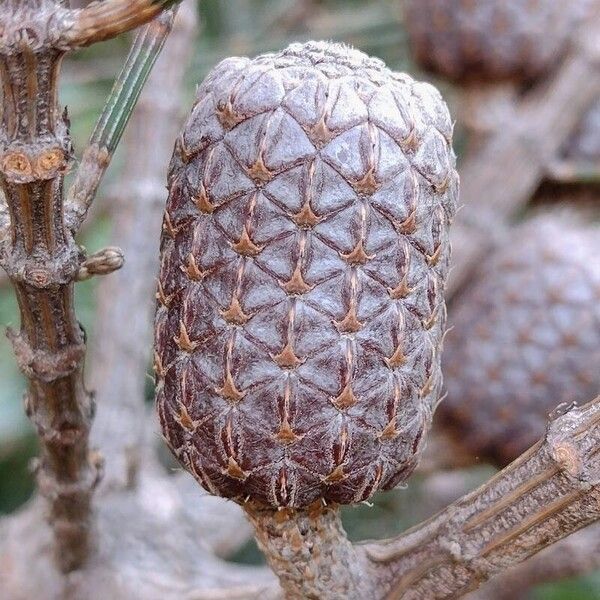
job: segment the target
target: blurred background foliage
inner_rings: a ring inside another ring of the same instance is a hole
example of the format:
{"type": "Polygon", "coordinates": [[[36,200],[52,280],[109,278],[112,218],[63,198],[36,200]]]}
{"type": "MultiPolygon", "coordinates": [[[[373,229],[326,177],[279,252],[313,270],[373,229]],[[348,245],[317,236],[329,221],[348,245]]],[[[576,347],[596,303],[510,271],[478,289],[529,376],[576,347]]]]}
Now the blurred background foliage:
{"type": "MultiPolygon", "coordinates": [[[[191,102],[195,88],[211,67],[227,55],[251,55],[281,49],[291,42],[318,39],[344,41],[386,61],[391,68],[415,73],[416,69],[411,65],[402,20],[401,0],[202,0],[198,6],[201,30],[193,60],[188,69],[186,94],[189,101],[182,109],[183,116],[191,102]]],[[[22,401],[24,382],[18,370],[7,339],[0,335],[0,515],[14,511],[30,497],[34,489],[29,465],[37,450],[33,431],[23,412],[22,401]]],[[[97,45],[70,56],[64,67],[60,101],[68,107],[77,157],[81,152],[128,49],[130,37],[123,37],[97,45]]],[[[416,475],[408,487],[378,496],[374,503],[344,510],[344,521],[352,540],[388,537],[403,530],[422,518],[427,509],[427,490],[422,479],[416,475]]],[[[121,157],[118,151],[80,241],[91,252],[108,243],[111,229],[110,205],[118,190],[121,157]]],[[[532,597],[542,600],[600,600],[600,573],[573,580],[539,587],[532,597]]],[[[77,314],[90,338],[94,335],[95,281],[78,284],[76,298],[77,314]]],[[[0,278],[0,327],[18,327],[19,317],[13,293],[5,278],[0,278]]],[[[261,562],[260,555],[253,540],[231,559],[244,563],[261,562]]],[[[471,488],[490,476],[490,468],[483,467],[469,474],[471,488]]],[[[452,94],[446,83],[435,81],[444,94],[452,94]]],[[[462,140],[459,132],[456,149],[460,159],[462,140]]],[[[148,402],[152,401],[153,389],[148,385],[148,402]]],[[[416,73],[420,78],[429,79],[426,75],[416,73]]]]}

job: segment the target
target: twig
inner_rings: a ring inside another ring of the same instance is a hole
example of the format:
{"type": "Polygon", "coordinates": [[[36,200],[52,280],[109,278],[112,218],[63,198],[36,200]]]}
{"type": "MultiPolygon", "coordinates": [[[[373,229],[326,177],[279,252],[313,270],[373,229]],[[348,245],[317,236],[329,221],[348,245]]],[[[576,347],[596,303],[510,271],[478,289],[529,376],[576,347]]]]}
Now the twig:
{"type": "Polygon", "coordinates": [[[89,256],[82,262],[76,277],[76,281],[85,281],[95,276],[106,275],[114,272],[122,267],[124,263],[124,256],[122,250],[117,247],[107,247],[89,256]]]}
{"type": "Polygon", "coordinates": [[[123,248],[127,261],[124,269],[114,276],[103,281],[99,290],[96,345],[92,352],[95,358],[91,381],[98,390],[98,413],[92,439],[106,458],[104,486],[130,486],[134,484],[141,459],[141,450],[147,422],[143,417],[150,356],[155,289],[158,265],[158,249],[162,217],[166,200],[165,182],[167,167],[180,124],[185,68],[193,49],[197,29],[195,8],[185,2],[175,23],[173,33],[167,43],[135,111],[125,140],[126,154],[122,180],[119,185],[119,193],[112,208],[114,227],[114,241],[123,248]]]}
{"type": "Polygon", "coordinates": [[[529,199],[545,175],[547,166],[557,154],[559,148],[575,127],[583,111],[600,93],[600,72],[596,46],[600,30],[600,8],[596,7],[571,54],[549,82],[526,96],[516,108],[512,122],[494,135],[464,161],[461,170],[461,197],[465,207],[456,217],[452,233],[454,268],[449,281],[447,294],[451,295],[457,291],[495,238],[494,232],[511,218],[529,199]]]}
{"type": "Polygon", "coordinates": [[[431,519],[393,540],[364,547],[368,556],[379,569],[379,585],[386,599],[428,599],[458,597],[478,587],[481,583],[600,518],[600,397],[583,407],[572,409],[550,423],[545,439],[477,490],[461,499],[431,519]]]}
{"type": "Polygon", "coordinates": [[[177,3],[180,0],[107,0],[94,2],[82,9],[74,9],[69,11],[67,19],[70,23],[61,36],[61,42],[65,47],[73,48],[87,46],[108,39],[135,28],[153,19],[164,10],[177,3]]]}
{"type": "Polygon", "coordinates": [[[146,81],[172,27],[176,9],[171,9],[143,28],[137,35],[124,65],[115,82],[110,95],[85,150],[74,181],[68,193],[66,203],[67,221],[72,231],[76,230],[84,219],[96,194],[103,176],[109,164],[146,81]]]}

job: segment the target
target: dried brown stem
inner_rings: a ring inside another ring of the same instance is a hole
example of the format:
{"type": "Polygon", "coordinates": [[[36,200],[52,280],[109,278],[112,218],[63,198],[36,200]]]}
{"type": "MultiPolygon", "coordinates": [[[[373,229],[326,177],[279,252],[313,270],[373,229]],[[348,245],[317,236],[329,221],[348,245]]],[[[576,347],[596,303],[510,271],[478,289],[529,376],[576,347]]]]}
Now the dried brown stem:
{"type": "Polygon", "coordinates": [[[91,519],[90,505],[92,492],[99,475],[99,463],[88,452],[88,436],[93,413],[93,400],[83,385],[82,372],[85,351],[84,334],[76,318],[73,306],[73,283],[83,256],[65,227],[62,216],[63,177],[71,162],[71,144],[65,117],[61,118],[57,100],[57,81],[63,53],[52,44],[51,32],[40,28],[39,23],[49,23],[56,6],[49,1],[41,4],[35,13],[25,5],[9,7],[1,16],[0,72],[4,95],[1,150],[0,181],[10,215],[11,236],[2,258],[2,265],[12,281],[20,308],[21,322],[20,332],[9,331],[18,364],[30,383],[24,406],[40,437],[41,455],[36,468],[39,489],[49,502],[49,519],[55,533],[57,559],[61,569],[68,571],[80,566],[89,552],[91,519]],[[47,39],[23,38],[17,45],[18,33],[24,26],[23,20],[48,35],[47,39]]]}
{"type": "Polygon", "coordinates": [[[600,398],[583,407],[573,409],[551,422],[545,438],[483,486],[464,497],[428,521],[419,525],[394,540],[365,546],[366,553],[378,568],[378,585],[384,598],[423,599],[456,598],[478,587],[481,583],[600,518],[600,398]]]}
{"type": "Polygon", "coordinates": [[[495,238],[495,232],[525,205],[545,175],[548,163],[557,155],[559,148],[573,130],[583,112],[600,93],[600,74],[597,41],[600,35],[600,9],[597,5],[590,17],[571,53],[550,81],[528,94],[515,109],[511,122],[486,141],[477,151],[466,158],[461,168],[461,198],[466,207],[456,217],[452,233],[454,267],[448,286],[448,294],[453,294],[459,289],[495,238]]]}
{"type": "Polygon", "coordinates": [[[62,33],[62,43],[71,48],[85,46],[114,37],[150,21],[165,9],[180,0],[107,0],[94,2],[82,9],[75,9],[70,12],[70,26],[62,33]]]}

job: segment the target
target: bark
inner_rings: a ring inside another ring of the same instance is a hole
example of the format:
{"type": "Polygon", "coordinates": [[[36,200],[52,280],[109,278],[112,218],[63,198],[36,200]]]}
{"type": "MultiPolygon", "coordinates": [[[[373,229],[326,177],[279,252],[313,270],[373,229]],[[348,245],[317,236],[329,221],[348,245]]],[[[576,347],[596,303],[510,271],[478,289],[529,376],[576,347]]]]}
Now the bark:
{"type": "Polygon", "coordinates": [[[378,567],[377,586],[384,598],[422,599],[457,598],[476,588],[489,578],[519,563],[553,543],[600,519],[600,398],[583,407],[573,409],[551,422],[545,438],[535,446],[477,490],[459,500],[431,519],[393,540],[364,546],[367,555],[378,567]]]}
{"type": "MultiPolygon", "coordinates": [[[[92,19],[93,6],[76,14],[63,7],[64,3],[47,0],[9,0],[0,15],[0,76],[3,87],[3,106],[0,136],[0,183],[8,212],[8,231],[0,248],[0,263],[10,278],[15,289],[21,316],[20,331],[8,331],[20,369],[29,381],[25,410],[36,428],[41,444],[41,455],[35,466],[39,491],[47,500],[49,521],[54,532],[56,561],[62,571],[69,572],[84,564],[92,548],[91,496],[101,473],[101,459],[89,451],[88,439],[95,404],[83,381],[83,365],[85,353],[85,335],[77,320],[73,305],[74,283],[85,260],[84,252],[75,244],[74,233],[66,226],[63,208],[63,181],[73,161],[68,116],[58,106],[57,92],[61,61],[70,44],[65,42],[87,14],[87,29],[102,21],[92,19]]],[[[0,235],[6,231],[6,208],[0,205],[0,235]]],[[[104,10],[116,9],[123,2],[111,1],[103,4],[104,10]]],[[[121,21],[122,30],[135,23],[121,21]]],[[[155,5],[156,12],[162,10],[163,5],[155,5]]]]}

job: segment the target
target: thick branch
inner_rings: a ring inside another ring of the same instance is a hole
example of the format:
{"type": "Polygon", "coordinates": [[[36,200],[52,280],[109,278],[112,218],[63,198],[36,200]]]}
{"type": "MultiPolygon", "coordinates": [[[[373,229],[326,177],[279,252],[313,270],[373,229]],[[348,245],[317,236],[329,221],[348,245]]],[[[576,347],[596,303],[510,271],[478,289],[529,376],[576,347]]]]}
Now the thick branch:
{"type": "Polygon", "coordinates": [[[518,566],[498,576],[486,584],[479,590],[467,596],[468,600],[524,600],[529,596],[527,592],[535,585],[559,580],[589,573],[600,568],[600,524],[595,524],[584,529],[551,546],[518,566]]]}
{"type": "Polygon", "coordinates": [[[48,530],[44,526],[40,504],[36,501],[23,512],[0,520],[0,598],[14,600],[29,600],[36,598],[47,600],[220,600],[247,600],[254,598],[273,600],[279,597],[279,589],[275,578],[268,569],[228,564],[214,557],[208,542],[220,534],[219,530],[231,514],[225,506],[215,504],[216,499],[204,494],[190,477],[190,486],[182,490],[169,478],[156,479],[143,476],[136,490],[118,490],[104,495],[97,508],[98,551],[82,570],[65,577],[56,572],[48,554],[49,541],[48,530]]]}
{"type": "Polygon", "coordinates": [[[485,252],[489,250],[499,228],[511,218],[528,201],[546,173],[546,168],[557,154],[560,147],[574,129],[582,113],[600,94],[600,60],[597,49],[597,41],[600,36],[600,9],[596,2],[596,7],[572,52],[551,80],[526,96],[516,108],[511,121],[483,144],[476,152],[467,157],[461,168],[461,199],[466,206],[456,217],[452,232],[453,256],[454,266],[448,286],[449,295],[456,292],[485,252]]]}
{"type": "Polygon", "coordinates": [[[167,8],[180,0],[107,0],[103,2],[97,1],[82,9],[71,10],[71,25],[63,32],[61,41],[65,46],[73,48],[85,46],[114,37],[120,34],[133,29],[151,20],[167,8]]]}
{"type": "Polygon", "coordinates": [[[140,99],[125,140],[126,155],[122,179],[112,209],[115,242],[125,251],[126,265],[121,271],[103,281],[99,290],[92,383],[98,390],[98,411],[93,440],[106,458],[104,486],[127,486],[134,483],[141,458],[140,453],[148,419],[143,418],[146,382],[149,366],[160,231],[166,196],[164,184],[173,144],[180,126],[180,107],[183,103],[183,85],[186,65],[193,49],[197,29],[195,7],[190,3],[183,3],[176,20],[173,31],[140,99]]]}
{"type": "Polygon", "coordinates": [[[481,583],[600,518],[600,398],[583,407],[574,408],[550,423],[545,439],[477,490],[461,499],[428,521],[416,527],[394,540],[365,546],[366,554],[378,568],[378,585],[384,598],[423,599],[456,598],[478,587],[481,583]]]}

